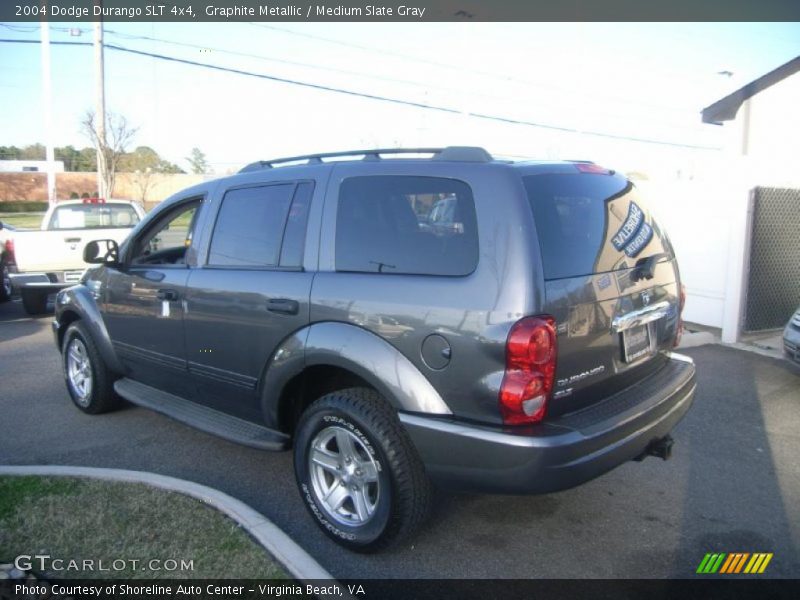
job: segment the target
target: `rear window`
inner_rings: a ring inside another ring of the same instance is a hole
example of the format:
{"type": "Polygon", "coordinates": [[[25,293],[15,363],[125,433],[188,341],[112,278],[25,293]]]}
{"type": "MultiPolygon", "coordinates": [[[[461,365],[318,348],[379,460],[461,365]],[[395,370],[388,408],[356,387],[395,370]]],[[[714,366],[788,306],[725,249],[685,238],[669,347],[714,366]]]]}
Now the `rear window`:
{"type": "Polygon", "coordinates": [[[133,208],[127,204],[80,204],[59,206],[53,211],[48,228],[53,230],[74,229],[110,228],[131,228],[139,222],[139,217],[133,208]]]}
{"type": "Polygon", "coordinates": [[[408,274],[454,276],[468,275],[475,269],[478,259],[478,238],[474,202],[470,187],[462,181],[432,177],[398,176],[366,176],[346,179],[341,185],[338,210],[336,240],[336,269],[342,271],[395,274],[408,274]]]}
{"type": "Polygon", "coordinates": [[[672,251],[667,239],[630,182],[620,177],[593,174],[549,173],[522,177],[533,212],[541,248],[545,279],[560,279],[633,267],[639,259],[662,253],[672,258],[672,251]]]}

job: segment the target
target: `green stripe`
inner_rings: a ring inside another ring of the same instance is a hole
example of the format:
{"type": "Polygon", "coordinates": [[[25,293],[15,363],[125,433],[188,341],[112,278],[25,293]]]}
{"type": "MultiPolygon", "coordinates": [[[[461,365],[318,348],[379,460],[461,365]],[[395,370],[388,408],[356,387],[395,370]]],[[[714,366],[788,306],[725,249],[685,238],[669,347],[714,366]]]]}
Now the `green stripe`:
{"type": "Polygon", "coordinates": [[[701,562],[696,571],[696,573],[705,573],[704,569],[706,565],[711,557],[711,553],[707,553],[704,558],[701,562]]]}
{"type": "Polygon", "coordinates": [[[716,573],[722,564],[727,555],[726,553],[721,553],[718,558],[716,562],[711,567],[708,572],[712,573],[716,573]]]}

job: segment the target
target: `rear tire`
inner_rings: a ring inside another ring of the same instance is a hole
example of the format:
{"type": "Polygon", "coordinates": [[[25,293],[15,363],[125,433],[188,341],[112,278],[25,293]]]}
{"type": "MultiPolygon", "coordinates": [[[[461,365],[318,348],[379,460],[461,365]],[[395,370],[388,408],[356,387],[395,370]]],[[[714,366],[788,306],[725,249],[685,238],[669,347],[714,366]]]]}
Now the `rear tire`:
{"type": "Polygon", "coordinates": [[[81,321],[74,321],[66,330],[62,345],[62,366],[67,388],[72,400],[79,409],[88,414],[98,414],[116,409],[121,403],[113,389],[114,373],[108,369],[91,336],[81,321]]]}
{"type": "Polygon", "coordinates": [[[48,293],[41,290],[31,288],[23,287],[21,293],[23,308],[28,315],[34,316],[42,314],[47,311],[47,305],[48,293]]]}
{"type": "Polygon", "coordinates": [[[325,534],[346,548],[360,552],[374,552],[396,543],[414,533],[427,517],[430,501],[430,483],[415,448],[392,407],[374,390],[365,388],[351,388],[330,393],[315,401],[303,414],[297,428],[294,449],[294,467],[299,490],[309,511],[325,534]]]}
{"type": "Polygon", "coordinates": [[[6,302],[11,299],[13,289],[12,286],[9,267],[6,263],[5,258],[0,259],[0,272],[2,275],[2,285],[0,285],[0,302],[6,302]]]}

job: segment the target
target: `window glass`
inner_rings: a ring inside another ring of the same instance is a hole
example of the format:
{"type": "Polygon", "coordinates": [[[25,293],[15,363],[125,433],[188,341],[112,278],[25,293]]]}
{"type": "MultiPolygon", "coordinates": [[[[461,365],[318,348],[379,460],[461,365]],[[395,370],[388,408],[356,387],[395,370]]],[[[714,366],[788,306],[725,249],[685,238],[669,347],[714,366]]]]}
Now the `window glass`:
{"type": "Polygon", "coordinates": [[[639,259],[651,256],[672,257],[672,249],[665,235],[632,185],[623,178],[608,175],[550,173],[522,177],[533,212],[543,259],[545,279],[558,279],[626,269],[634,266],[639,259]]]}
{"type": "Polygon", "coordinates": [[[314,189],[314,185],[308,181],[298,185],[289,213],[285,231],[281,253],[280,266],[298,268],[302,266],[304,252],[306,228],[309,209],[314,189]]]}
{"type": "Polygon", "coordinates": [[[208,263],[212,265],[225,266],[278,266],[281,245],[285,226],[295,184],[282,184],[231,190],[226,193],[213,231],[208,263]]]}
{"type": "Polygon", "coordinates": [[[351,178],[344,181],[340,188],[336,238],[336,268],[341,271],[458,276],[468,275],[476,268],[478,257],[478,239],[474,203],[470,187],[463,182],[444,178],[404,176],[372,176],[351,178]]]}
{"type": "Polygon", "coordinates": [[[186,250],[191,244],[193,227],[201,200],[195,200],[176,208],[165,215],[150,228],[136,241],[132,261],[136,264],[183,264],[186,250]]]}
{"type": "Polygon", "coordinates": [[[86,204],[66,205],[58,207],[53,211],[49,225],[49,229],[81,229],[104,228],[125,228],[132,227],[139,222],[139,218],[132,206],[125,204],[86,204]]]}

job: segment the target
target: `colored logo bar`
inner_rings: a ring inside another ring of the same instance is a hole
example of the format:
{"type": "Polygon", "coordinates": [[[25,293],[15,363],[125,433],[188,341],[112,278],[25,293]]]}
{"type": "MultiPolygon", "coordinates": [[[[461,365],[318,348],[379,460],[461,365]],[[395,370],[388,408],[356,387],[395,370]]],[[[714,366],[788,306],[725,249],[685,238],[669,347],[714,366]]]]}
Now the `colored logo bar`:
{"type": "Polygon", "coordinates": [[[759,574],[764,573],[773,556],[773,553],[707,553],[699,565],[697,569],[696,573],[701,574],[759,574]]]}

